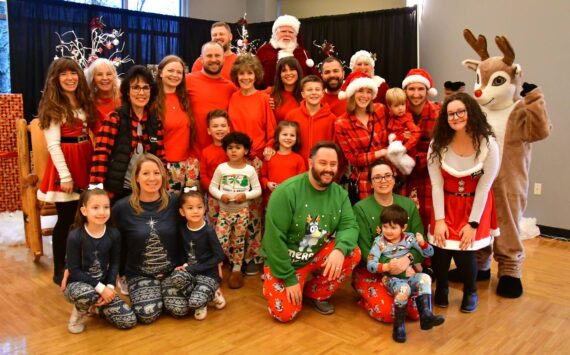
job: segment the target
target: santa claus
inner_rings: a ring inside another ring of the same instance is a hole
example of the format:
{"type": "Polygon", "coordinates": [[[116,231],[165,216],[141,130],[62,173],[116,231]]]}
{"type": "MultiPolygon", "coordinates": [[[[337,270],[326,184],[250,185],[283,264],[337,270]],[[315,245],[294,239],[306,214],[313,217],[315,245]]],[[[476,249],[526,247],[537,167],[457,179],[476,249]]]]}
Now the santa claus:
{"type": "Polygon", "coordinates": [[[283,57],[294,56],[299,62],[303,70],[303,76],[310,74],[319,75],[314,67],[314,63],[307,52],[302,45],[298,43],[297,38],[299,32],[300,24],[299,20],[293,16],[289,15],[282,15],[275,20],[272,29],[272,36],[269,42],[258,48],[256,55],[262,64],[264,71],[264,75],[261,88],[273,86],[277,61],[283,57]]]}

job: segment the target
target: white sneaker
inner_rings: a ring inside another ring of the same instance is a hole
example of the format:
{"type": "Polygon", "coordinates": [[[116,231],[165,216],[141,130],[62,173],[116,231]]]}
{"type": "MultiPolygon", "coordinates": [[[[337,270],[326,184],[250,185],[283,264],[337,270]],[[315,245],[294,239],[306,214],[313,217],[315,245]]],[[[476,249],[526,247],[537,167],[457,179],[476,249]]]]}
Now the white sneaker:
{"type": "Polygon", "coordinates": [[[120,276],[118,282],[120,289],[121,293],[124,295],[129,295],[128,286],[127,279],[126,281],[126,276],[120,276]]]}
{"type": "Polygon", "coordinates": [[[221,289],[217,289],[215,293],[214,299],[209,303],[215,307],[215,308],[219,310],[225,308],[226,305],[226,301],[222,293],[221,289]]]}
{"type": "Polygon", "coordinates": [[[86,317],[86,313],[78,311],[74,305],[72,311],[72,312],[68,322],[68,331],[71,333],[75,334],[82,333],[85,329],[86,317]]]}
{"type": "Polygon", "coordinates": [[[199,308],[195,310],[194,317],[197,320],[203,320],[206,318],[207,314],[207,305],[203,305],[205,306],[199,308]]]}

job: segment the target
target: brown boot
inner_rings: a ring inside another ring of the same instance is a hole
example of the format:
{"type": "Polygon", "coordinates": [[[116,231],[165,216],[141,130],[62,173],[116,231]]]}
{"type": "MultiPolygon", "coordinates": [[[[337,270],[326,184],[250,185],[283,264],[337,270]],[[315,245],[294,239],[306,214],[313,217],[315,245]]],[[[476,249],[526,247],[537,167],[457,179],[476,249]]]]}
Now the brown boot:
{"type": "Polygon", "coordinates": [[[232,271],[229,277],[228,282],[229,288],[233,289],[237,289],[243,287],[244,282],[243,277],[241,271],[232,271]]]}

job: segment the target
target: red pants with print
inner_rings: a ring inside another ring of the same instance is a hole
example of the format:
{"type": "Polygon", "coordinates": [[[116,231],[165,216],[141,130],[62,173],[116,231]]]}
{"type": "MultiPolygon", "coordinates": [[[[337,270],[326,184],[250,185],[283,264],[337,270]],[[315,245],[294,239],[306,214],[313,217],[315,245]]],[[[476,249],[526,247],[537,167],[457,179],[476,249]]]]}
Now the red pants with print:
{"type": "MultiPolygon", "coordinates": [[[[324,264],[328,256],[334,250],[334,240],[327,244],[315,255],[310,263],[295,271],[302,291],[305,296],[311,299],[318,300],[325,300],[330,298],[341,285],[343,281],[350,277],[353,269],[359,263],[361,256],[360,248],[356,248],[347,255],[345,257],[340,276],[336,280],[329,281],[327,277],[322,276],[322,270],[324,270],[324,264]],[[306,282],[308,276],[316,272],[313,278],[306,282]]],[[[264,266],[264,275],[263,294],[268,300],[268,309],[270,314],[276,319],[282,322],[288,322],[294,319],[297,314],[302,310],[302,304],[294,305],[288,300],[283,280],[276,278],[271,272],[269,266],[264,266]]]]}
{"type": "MultiPolygon", "coordinates": [[[[392,323],[394,319],[393,295],[392,297],[382,283],[382,278],[381,274],[371,273],[364,267],[358,267],[354,270],[352,286],[360,296],[359,305],[373,318],[379,321],[387,323],[392,323]]],[[[408,303],[407,310],[407,317],[414,320],[419,320],[419,315],[415,301],[415,296],[411,296],[408,303]]]]}

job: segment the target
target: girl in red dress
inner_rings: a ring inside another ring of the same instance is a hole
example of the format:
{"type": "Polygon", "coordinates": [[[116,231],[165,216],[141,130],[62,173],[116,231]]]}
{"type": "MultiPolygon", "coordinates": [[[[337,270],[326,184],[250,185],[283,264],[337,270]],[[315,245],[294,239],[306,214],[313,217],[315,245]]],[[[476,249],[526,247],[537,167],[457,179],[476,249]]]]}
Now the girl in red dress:
{"type": "Polygon", "coordinates": [[[65,264],[65,258],[67,235],[74,218],[77,207],[80,192],[88,187],[93,145],[88,134],[88,126],[92,126],[94,122],[93,106],[89,94],[89,89],[83,72],[77,63],[66,57],[55,60],[49,67],[41,101],[38,108],[39,124],[45,135],[49,157],[41,185],[37,193],[38,200],[55,203],[58,218],[52,234],[53,246],[54,272],[53,281],[59,285],[62,280],[65,264]]]}
{"type": "Polygon", "coordinates": [[[498,235],[493,194],[491,188],[498,171],[500,159],[498,146],[491,128],[476,101],[467,94],[460,93],[448,97],[445,101],[433,132],[433,137],[428,154],[428,169],[431,181],[434,211],[429,228],[429,242],[434,245],[435,254],[432,258],[432,264],[437,281],[435,296],[435,304],[441,307],[448,307],[448,274],[451,258],[453,258],[464,280],[463,298],[460,311],[467,313],[475,311],[478,301],[475,284],[477,271],[475,251],[489,245],[492,241],[492,235],[498,235]]]}
{"type": "Polygon", "coordinates": [[[275,79],[274,80],[274,86],[269,90],[273,103],[273,109],[275,114],[276,124],[285,119],[285,116],[293,109],[297,108],[302,100],[300,83],[303,76],[303,72],[301,66],[295,57],[284,57],[277,62],[275,79]]]}
{"type": "Polygon", "coordinates": [[[98,58],[85,70],[85,76],[91,92],[91,97],[94,104],[95,112],[95,123],[92,131],[95,136],[98,133],[104,119],[119,106],[121,106],[121,97],[119,89],[120,85],[120,81],[114,64],[106,58],[98,58]]]}

